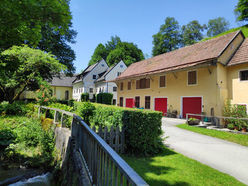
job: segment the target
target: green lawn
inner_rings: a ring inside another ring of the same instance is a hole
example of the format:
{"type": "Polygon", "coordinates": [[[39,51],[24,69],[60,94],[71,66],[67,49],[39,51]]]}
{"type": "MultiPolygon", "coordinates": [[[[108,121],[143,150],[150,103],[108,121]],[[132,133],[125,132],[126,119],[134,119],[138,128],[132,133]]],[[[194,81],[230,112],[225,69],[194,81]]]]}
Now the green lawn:
{"type": "Polygon", "coordinates": [[[232,185],[238,186],[243,184],[238,181],[234,178],[226,174],[220,172],[216,170],[184,156],[171,150],[166,148],[164,152],[160,155],[154,156],[156,157],[140,158],[135,157],[123,156],[123,157],[127,162],[149,185],[154,186],[171,185],[175,186],[200,185],[208,186],[227,185],[231,186],[232,185]]]}
{"type": "Polygon", "coordinates": [[[218,138],[232,142],[237,143],[244,146],[248,146],[248,135],[238,134],[222,131],[213,130],[209,129],[196,127],[194,126],[190,126],[186,124],[179,124],[181,125],[177,125],[177,127],[191,131],[202,134],[218,138]]]}

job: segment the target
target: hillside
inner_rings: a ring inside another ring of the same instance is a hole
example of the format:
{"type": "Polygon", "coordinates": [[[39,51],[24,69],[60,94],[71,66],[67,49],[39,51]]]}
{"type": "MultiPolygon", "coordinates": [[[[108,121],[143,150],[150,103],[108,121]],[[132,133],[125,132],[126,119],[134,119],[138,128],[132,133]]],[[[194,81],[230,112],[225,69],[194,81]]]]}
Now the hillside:
{"type": "Polygon", "coordinates": [[[220,34],[216,36],[212,37],[205,38],[200,41],[205,41],[211,39],[224,35],[238,30],[242,30],[243,34],[244,32],[245,37],[248,37],[248,24],[246,25],[245,25],[241,27],[234,28],[220,34]]]}

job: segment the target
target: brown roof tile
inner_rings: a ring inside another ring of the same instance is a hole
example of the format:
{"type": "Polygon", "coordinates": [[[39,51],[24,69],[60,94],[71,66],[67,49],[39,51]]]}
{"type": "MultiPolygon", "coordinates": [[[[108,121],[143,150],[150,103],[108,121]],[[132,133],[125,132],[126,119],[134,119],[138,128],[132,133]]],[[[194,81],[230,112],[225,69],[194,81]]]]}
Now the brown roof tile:
{"type": "Polygon", "coordinates": [[[128,77],[138,76],[143,75],[166,71],[173,69],[183,68],[208,61],[211,59],[217,58],[240,31],[236,31],[207,41],[203,42],[196,43],[196,44],[184,47],[177,50],[166,53],[138,62],[134,63],[127,68],[117,79],[124,79],[128,77]]]}
{"type": "Polygon", "coordinates": [[[244,63],[248,63],[248,38],[244,40],[242,44],[237,51],[230,61],[229,60],[228,66],[236,65],[239,64],[244,63]]]}

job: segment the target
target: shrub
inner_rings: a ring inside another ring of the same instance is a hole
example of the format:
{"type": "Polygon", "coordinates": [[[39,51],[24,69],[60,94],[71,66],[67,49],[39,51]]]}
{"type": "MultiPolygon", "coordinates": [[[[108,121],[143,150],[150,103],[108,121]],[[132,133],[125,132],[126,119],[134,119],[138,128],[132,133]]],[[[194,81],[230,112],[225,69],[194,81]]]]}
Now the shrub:
{"type": "Polygon", "coordinates": [[[24,102],[18,101],[15,102],[11,104],[8,102],[5,101],[0,104],[0,115],[24,115],[28,113],[28,114],[32,114],[34,111],[35,110],[34,105],[33,103],[25,104],[24,102]]]}
{"type": "Polygon", "coordinates": [[[7,146],[13,142],[16,138],[16,134],[11,130],[9,129],[3,129],[1,130],[0,131],[0,146],[7,146]]]}
{"type": "MultiPolygon", "coordinates": [[[[136,109],[132,109],[119,107],[100,104],[92,104],[95,106],[95,110],[93,110],[93,117],[90,117],[90,123],[93,125],[105,127],[106,126],[123,127],[125,131],[125,141],[127,152],[128,153],[139,155],[150,155],[158,153],[162,148],[162,140],[161,136],[162,132],[161,128],[162,116],[162,112],[151,111],[136,109]]],[[[84,109],[88,109],[85,106],[84,109]]],[[[84,115],[86,112],[84,110],[84,115]]]]}
{"type": "Polygon", "coordinates": [[[111,93],[101,93],[97,94],[97,103],[100,103],[110,105],[112,104],[113,94],[111,93]]]}
{"type": "Polygon", "coordinates": [[[84,102],[89,101],[89,93],[82,93],[81,96],[81,102],[84,102]]]}
{"type": "Polygon", "coordinates": [[[82,117],[87,124],[90,124],[90,119],[92,118],[94,110],[95,110],[95,106],[92,103],[88,102],[83,102],[78,108],[79,115],[82,116],[82,117]]]}

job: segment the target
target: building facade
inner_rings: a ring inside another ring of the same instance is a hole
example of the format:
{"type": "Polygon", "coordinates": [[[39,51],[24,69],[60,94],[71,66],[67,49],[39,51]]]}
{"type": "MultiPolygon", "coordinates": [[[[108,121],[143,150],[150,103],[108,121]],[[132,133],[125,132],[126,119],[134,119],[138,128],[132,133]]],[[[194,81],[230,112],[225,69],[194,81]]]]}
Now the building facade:
{"type": "Polygon", "coordinates": [[[192,45],[145,60],[133,64],[126,69],[115,81],[118,87],[118,105],[126,107],[135,107],[154,110],[161,111],[165,114],[176,109],[178,117],[185,118],[187,113],[191,113],[200,114],[204,112],[204,114],[221,116],[222,114],[226,99],[230,99],[233,104],[247,105],[248,103],[248,72],[248,42],[241,31],[237,31],[214,39],[192,45]]]}

